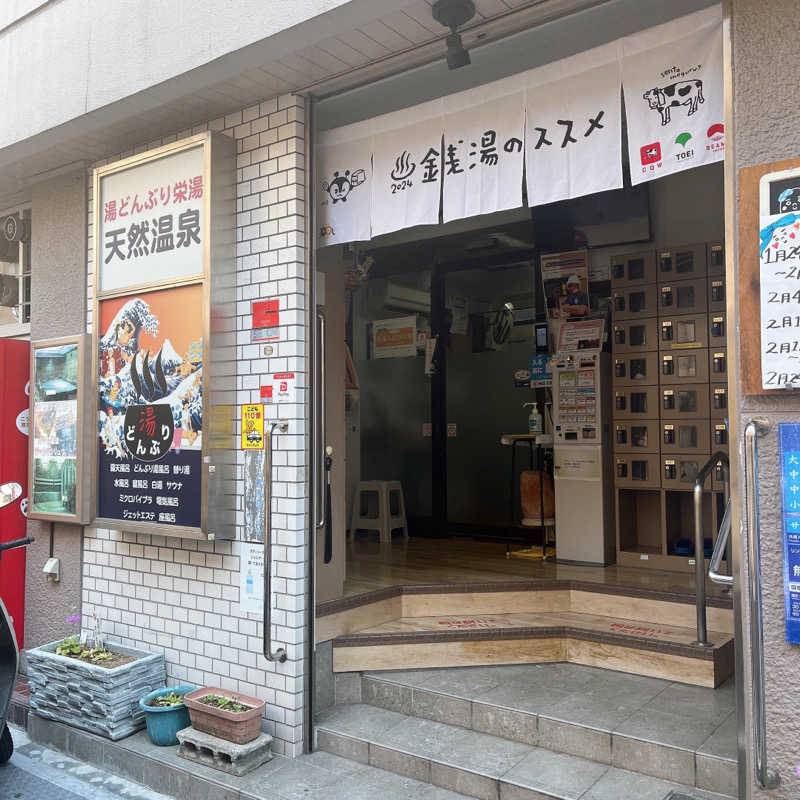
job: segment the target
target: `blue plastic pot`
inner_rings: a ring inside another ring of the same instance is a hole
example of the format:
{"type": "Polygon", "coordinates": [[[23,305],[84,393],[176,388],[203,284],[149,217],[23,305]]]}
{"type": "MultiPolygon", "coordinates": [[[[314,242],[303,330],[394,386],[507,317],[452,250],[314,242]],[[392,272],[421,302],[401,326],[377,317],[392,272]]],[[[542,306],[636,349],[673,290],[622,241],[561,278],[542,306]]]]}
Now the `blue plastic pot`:
{"type": "Polygon", "coordinates": [[[156,707],[147,705],[149,700],[172,693],[184,695],[197,687],[185,685],[174,687],[164,688],[151,692],[140,699],[139,703],[140,707],[145,713],[146,724],[149,737],[153,743],[158,746],[176,745],[178,743],[176,735],[178,731],[190,726],[188,709],[182,704],[175,706],[156,707]]]}

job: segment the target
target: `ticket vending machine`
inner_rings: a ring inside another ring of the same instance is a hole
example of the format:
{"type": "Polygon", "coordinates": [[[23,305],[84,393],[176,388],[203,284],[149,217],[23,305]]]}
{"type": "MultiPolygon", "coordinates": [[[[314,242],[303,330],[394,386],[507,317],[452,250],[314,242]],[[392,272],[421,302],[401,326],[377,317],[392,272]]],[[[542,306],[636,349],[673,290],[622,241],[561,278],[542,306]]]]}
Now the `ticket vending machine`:
{"type": "Polygon", "coordinates": [[[597,565],[606,565],[614,562],[615,555],[611,426],[611,388],[610,355],[603,352],[604,321],[595,319],[564,323],[560,329],[558,347],[552,361],[554,404],[554,472],[557,544],[558,561],[597,565]]]}

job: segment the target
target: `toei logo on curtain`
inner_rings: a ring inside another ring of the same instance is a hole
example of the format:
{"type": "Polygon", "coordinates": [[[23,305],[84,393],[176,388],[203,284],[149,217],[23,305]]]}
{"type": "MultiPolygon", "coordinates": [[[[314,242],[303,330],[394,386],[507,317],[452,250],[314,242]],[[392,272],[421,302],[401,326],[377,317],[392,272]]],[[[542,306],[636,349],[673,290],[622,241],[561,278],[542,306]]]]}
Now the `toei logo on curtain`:
{"type": "Polygon", "coordinates": [[[718,9],[691,15],[699,23],[690,31],[685,18],[623,39],[622,69],[632,182],[636,184],[693,167],[722,160],[724,156],[722,40],[718,9]]]}

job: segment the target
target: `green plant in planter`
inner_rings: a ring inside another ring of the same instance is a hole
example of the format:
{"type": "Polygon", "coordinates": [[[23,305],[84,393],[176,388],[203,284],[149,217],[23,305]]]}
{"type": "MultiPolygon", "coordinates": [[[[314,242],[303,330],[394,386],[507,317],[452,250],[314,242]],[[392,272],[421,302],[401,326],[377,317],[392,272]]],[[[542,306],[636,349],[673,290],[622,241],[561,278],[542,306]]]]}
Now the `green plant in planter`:
{"type": "Polygon", "coordinates": [[[231,698],[213,694],[209,694],[200,699],[201,703],[230,712],[237,713],[242,713],[250,709],[249,707],[239,702],[237,698],[231,698]]]}
{"type": "Polygon", "coordinates": [[[82,660],[95,664],[100,664],[108,661],[112,659],[114,655],[112,652],[102,647],[88,647],[80,643],[77,636],[73,635],[62,640],[56,647],[56,654],[59,655],[82,660]]]}
{"type": "Polygon", "coordinates": [[[80,655],[80,658],[84,659],[96,664],[108,661],[113,658],[113,653],[112,653],[104,648],[96,648],[84,649],[80,655]]]}
{"type": "Polygon", "coordinates": [[[56,647],[56,652],[58,655],[75,657],[80,655],[84,648],[82,644],[81,645],[76,634],[65,638],[56,647]]]}
{"type": "Polygon", "coordinates": [[[160,707],[177,706],[183,704],[184,696],[183,694],[176,694],[175,692],[171,692],[170,694],[157,697],[152,699],[147,702],[147,705],[153,707],[160,707]]]}

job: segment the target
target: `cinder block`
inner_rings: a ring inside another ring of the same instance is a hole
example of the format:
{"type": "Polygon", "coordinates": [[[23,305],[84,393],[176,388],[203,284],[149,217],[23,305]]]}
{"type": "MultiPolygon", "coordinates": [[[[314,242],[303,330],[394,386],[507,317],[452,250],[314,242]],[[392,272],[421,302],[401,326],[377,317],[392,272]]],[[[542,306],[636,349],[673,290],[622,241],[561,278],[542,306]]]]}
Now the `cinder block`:
{"type": "Polygon", "coordinates": [[[195,730],[190,727],[178,732],[177,737],[179,742],[178,755],[184,758],[233,775],[242,776],[272,759],[271,746],[274,737],[262,732],[255,740],[246,744],[236,744],[195,730]]]}

